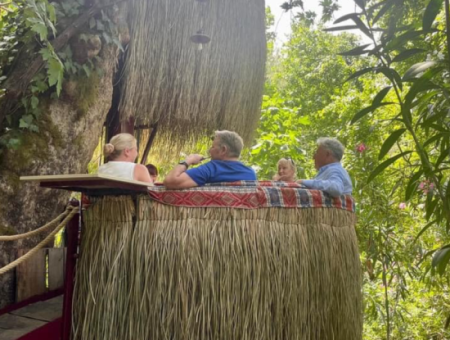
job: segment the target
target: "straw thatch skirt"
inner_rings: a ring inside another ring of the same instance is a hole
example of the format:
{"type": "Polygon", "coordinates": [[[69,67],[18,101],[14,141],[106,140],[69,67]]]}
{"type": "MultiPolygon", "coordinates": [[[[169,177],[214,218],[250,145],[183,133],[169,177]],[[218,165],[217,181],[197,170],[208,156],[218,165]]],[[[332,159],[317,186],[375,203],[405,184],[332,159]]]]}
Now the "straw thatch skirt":
{"type": "Polygon", "coordinates": [[[77,267],[73,313],[73,339],[89,340],[200,339],[300,339],[323,340],[329,339],[358,340],[362,338],[362,306],[359,252],[354,228],[355,218],[354,213],[332,208],[299,209],[271,208],[252,210],[221,208],[191,208],[166,206],[141,196],[135,205],[130,197],[106,197],[98,200],[85,214],[80,258],[77,267]]]}

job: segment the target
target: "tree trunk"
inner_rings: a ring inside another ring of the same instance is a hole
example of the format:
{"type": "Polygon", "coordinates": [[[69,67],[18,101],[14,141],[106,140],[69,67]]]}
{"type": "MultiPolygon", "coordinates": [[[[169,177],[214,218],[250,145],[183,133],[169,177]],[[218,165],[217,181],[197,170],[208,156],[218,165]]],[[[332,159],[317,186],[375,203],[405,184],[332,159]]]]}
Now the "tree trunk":
{"type": "MultiPolygon", "coordinates": [[[[21,145],[18,150],[6,150],[1,159],[0,168],[0,234],[23,233],[43,225],[62,212],[70,196],[70,192],[59,190],[39,188],[37,184],[20,182],[18,177],[26,175],[41,175],[86,173],[87,165],[99,140],[104,122],[112,101],[113,79],[117,58],[117,47],[109,45],[103,47],[100,53],[101,60],[95,67],[102,70],[101,76],[95,72],[88,78],[70,82],[70,94],[64,92],[59,99],[40,98],[43,113],[39,120],[39,133],[25,132],[21,136],[21,145]]],[[[45,235],[18,241],[0,243],[0,268],[16,258],[18,248],[30,248],[36,245],[45,235]]],[[[14,270],[0,277],[0,309],[14,301],[14,270]]]]}

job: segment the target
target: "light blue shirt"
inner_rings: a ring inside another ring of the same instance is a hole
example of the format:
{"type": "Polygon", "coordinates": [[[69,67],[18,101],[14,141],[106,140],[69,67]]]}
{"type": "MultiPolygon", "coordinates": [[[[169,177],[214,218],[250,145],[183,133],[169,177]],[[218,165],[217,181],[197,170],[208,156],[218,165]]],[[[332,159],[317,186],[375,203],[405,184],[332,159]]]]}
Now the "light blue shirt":
{"type": "Polygon", "coordinates": [[[352,191],[352,183],[350,178],[346,170],[342,166],[340,162],[334,162],[336,163],[331,163],[320,168],[316,177],[312,180],[302,180],[301,183],[308,188],[311,189],[321,190],[329,194],[334,197],[340,196],[344,194],[351,195],[352,191]]]}

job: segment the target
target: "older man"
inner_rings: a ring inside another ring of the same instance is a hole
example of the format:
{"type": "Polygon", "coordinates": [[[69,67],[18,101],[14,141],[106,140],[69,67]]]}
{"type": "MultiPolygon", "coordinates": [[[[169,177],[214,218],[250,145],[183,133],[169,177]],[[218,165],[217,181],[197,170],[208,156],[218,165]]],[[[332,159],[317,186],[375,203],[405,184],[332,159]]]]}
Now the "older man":
{"type": "Polygon", "coordinates": [[[352,185],[351,180],[346,170],[342,166],[340,162],[343,156],[344,151],[344,147],[336,138],[320,138],[317,142],[318,147],[314,155],[315,167],[319,172],[313,180],[302,180],[297,181],[310,189],[322,190],[334,197],[352,193],[352,185]]]}
{"type": "Polygon", "coordinates": [[[196,168],[187,170],[192,165],[200,163],[204,158],[202,155],[196,154],[189,155],[186,159],[180,162],[167,176],[164,181],[164,185],[168,188],[173,189],[184,189],[203,185],[207,183],[226,182],[230,182],[242,180],[256,180],[256,175],[254,170],[240,162],[239,159],[243,146],[243,140],[237,133],[230,131],[225,130],[221,131],[216,131],[212,146],[209,151],[211,157],[211,161],[196,168]]]}

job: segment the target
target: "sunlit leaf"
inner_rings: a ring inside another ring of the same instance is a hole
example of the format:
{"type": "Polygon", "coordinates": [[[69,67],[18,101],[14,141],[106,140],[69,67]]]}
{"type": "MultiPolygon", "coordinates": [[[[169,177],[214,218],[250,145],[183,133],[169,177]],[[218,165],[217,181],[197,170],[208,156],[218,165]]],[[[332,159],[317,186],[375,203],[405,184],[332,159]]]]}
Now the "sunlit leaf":
{"type": "Polygon", "coordinates": [[[436,17],[440,11],[442,7],[443,0],[430,0],[430,1],[427,6],[423,17],[423,21],[422,26],[423,24],[423,30],[426,31],[430,30],[431,27],[436,17]]]}
{"type": "Polygon", "coordinates": [[[407,80],[413,78],[419,74],[422,73],[431,67],[436,65],[438,63],[434,61],[426,61],[424,62],[418,63],[410,67],[405,73],[403,77],[403,80],[407,80]]]}
{"type": "Polygon", "coordinates": [[[374,68],[373,67],[369,67],[358,71],[354,73],[348,78],[344,81],[346,82],[350,80],[358,77],[365,74],[370,72],[374,70],[374,68]]]}
{"type": "Polygon", "coordinates": [[[413,151],[405,151],[407,152],[402,152],[402,153],[392,157],[387,160],[379,165],[378,166],[370,175],[367,181],[368,183],[370,182],[377,176],[393,163],[400,158],[405,156],[406,155],[411,153],[413,151]]]}
{"type": "Polygon", "coordinates": [[[396,0],[387,0],[385,4],[379,11],[373,20],[373,25],[391,8],[395,3],[396,0]]]}
{"type": "Polygon", "coordinates": [[[385,140],[385,141],[382,146],[380,152],[379,157],[380,161],[390,150],[395,143],[406,130],[407,129],[400,129],[395,131],[385,140]]]}
{"type": "Polygon", "coordinates": [[[421,49],[413,48],[415,49],[409,49],[402,52],[395,57],[392,61],[393,62],[398,62],[403,61],[411,57],[420,53],[426,52],[425,50],[421,49]]]}
{"type": "Polygon", "coordinates": [[[351,50],[345,52],[339,53],[339,55],[348,56],[355,56],[364,54],[369,52],[369,50],[366,50],[367,47],[371,45],[372,44],[364,44],[366,45],[359,46],[351,50]]]}
{"type": "Polygon", "coordinates": [[[387,103],[380,103],[376,105],[372,105],[363,109],[357,113],[355,115],[352,119],[351,122],[351,124],[353,124],[360,119],[369,113],[373,111],[382,106],[394,104],[390,102],[385,102],[387,103]]]}
{"type": "Polygon", "coordinates": [[[441,276],[444,272],[448,262],[450,259],[450,245],[447,245],[442,247],[434,254],[432,261],[432,267],[437,267],[437,271],[441,276]]]}
{"type": "Polygon", "coordinates": [[[407,185],[405,192],[405,199],[407,202],[411,198],[413,193],[417,190],[419,177],[420,178],[423,174],[423,170],[421,169],[420,169],[412,176],[407,185]]]}
{"type": "Polygon", "coordinates": [[[350,30],[359,29],[358,26],[354,25],[346,25],[344,26],[332,27],[323,29],[323,31],[329,32],[338,31],[343,31],[350,30]]]}
{"type": "Polygon", "coordinates": [[[434,224],[436,223],[436,220],[434,220],[430,222],[425,225],[420,231],[415,238],[413,242],[416,242],[419,237],[425,232],[434,224]]]}
{"type": "Polygon", "coordinates": [[[372,105],[376,105],[382,102],[382,101],[387,94],[390,90],[392,87],[393,86],[390,86],[383,88],[375,97],[372,103],[372,105]]]}
{"type": "Polygon", "coordinates": [[[357,17],[362,14],[360,13],[349,13],[351,14],[347,14],[337,19],[333,22],[333,24],[337,24],[342,22],[354,18],[352,17],[357,17]]]}
{"type": "Polygon", "coordinates": [[[387,67],[379,67],[378,69],[377,67],[377,72],[382,73],[394,84],[396,84],[401,90],[402,88],[402,80],[400,76],[394,69],[387,67]]]}

